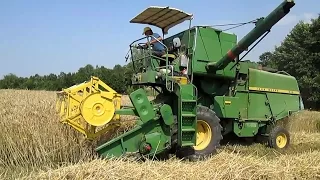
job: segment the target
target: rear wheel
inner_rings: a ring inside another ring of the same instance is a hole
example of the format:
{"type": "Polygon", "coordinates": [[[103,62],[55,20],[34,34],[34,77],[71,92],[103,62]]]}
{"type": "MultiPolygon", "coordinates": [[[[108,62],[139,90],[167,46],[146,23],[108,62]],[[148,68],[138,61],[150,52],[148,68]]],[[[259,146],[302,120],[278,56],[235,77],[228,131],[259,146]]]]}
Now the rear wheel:
{"type": "Polygon", "coordinates": [[[284,128],[280,126],[273,127],[269,134],[268,142],[269,146],[278,150],[283,150],[287,148],[289,146],[290,142],[290,135],[288,131],[284,128]]]}
{"type": "Polygon", "coordinates": [[[181,148],[177,151],[177,155],[179,158],[183,158],[191,160],[202,159],[206,158],[210,155],[215,154],[217,150],[220,146],[220,142],[222,138],[221,131],[222,131],[222,127],[220,124],[220,120],[212,110],[206,107],[202,106],[198,106],[197,113],[197,134],[196,145],[191,147],[185,147],[181,148]]]}

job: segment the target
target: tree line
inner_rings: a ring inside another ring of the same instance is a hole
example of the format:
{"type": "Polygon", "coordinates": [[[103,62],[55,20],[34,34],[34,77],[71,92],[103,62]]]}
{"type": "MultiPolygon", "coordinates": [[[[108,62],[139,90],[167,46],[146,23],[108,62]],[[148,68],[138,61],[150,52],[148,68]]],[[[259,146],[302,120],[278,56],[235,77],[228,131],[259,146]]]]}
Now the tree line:
{"type": "Polygon", "coordinates": [[[68,73],[62,72],[57,75],[52,73],[48,75],[41,76],[37,74],[29,77],[19,77],[14,74],[9,74],[4,76],[4,78],[0,80],[0,89],[19,89],[38,90],[59,91],[63,88],[66,88],[71,86],[77,84],[90,80],[90,76],[95,76],[100,78],[104,82],[111,87],[116,91],[120,93],[127,93],[128,90],[129,92],[131,87],[130,85],[132,70],[131,64],[123,66],[119,65],[116,65],[112,68],[107,68],[103,66],[98,66],[94,67],[89,64],[84,67],[79,68],[77,72],[72,73],[68,73]]]}
{"type": "MultiPolygon", "coordinates": [[[[317,18],[312,19],[311,23],[301,22],[297,23],[288,35],[284,39],[280,45],[273,50],[275,51],[262,53],[257,62],[264,66],[284,71],[295,77],[298,81],[303,100],[306,108],[315,109],[320,109],[320,13],[317,18]]],[[[103,66],[97,66],[87,65],[81,68],[76,73],[66,73],[62,72],[58,75],[52,74],[41,76],[36,74],[36,75],[28,77],[18,77],[13,74],[9,74],[0,80],[0,89],[19,89],[42,90],[48,90],[57,91],[70,86],[89,80],[92,75],[98,77],[115,90],[120,93],[128,93],[133,90],[130,84],[131,80],[131,76],[133,71],[131,63],[126,66],[117,65],[112,68],[107,68],[103,66]]]]}

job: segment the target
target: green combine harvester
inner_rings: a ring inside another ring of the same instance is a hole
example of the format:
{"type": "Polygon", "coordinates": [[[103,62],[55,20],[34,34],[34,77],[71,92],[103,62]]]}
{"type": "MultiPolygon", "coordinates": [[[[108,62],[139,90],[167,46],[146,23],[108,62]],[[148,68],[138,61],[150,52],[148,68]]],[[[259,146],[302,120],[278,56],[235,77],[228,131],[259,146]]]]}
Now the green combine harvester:
{"type": "Polygon", "coordinates": [[[132,84],[142,87],[151,87],[158,92],[155,99],[149,101],[145,88],[138,88],[129,95],[133,107],[126,107],[121,105],[121,96],[97,77],[92,76],[91,80],[68,88],[58,93],[57,110],[61,117],[61,122],[69,125],[85,135],[89,139],[94,139],[106,133],[119,125],[119,120],[122,115],[131,115],[137,117],[137,125],[130,130],[96,147],[96,152],[102,157],[117,157],[130,155],[139,156],[163,157],[173,154],[180,158],[191,159],[201,159],[215,153],[223,138],[229,135],[234,135],[239,138],[255,139],[259,137],[266,139],[269,146],[279,150],[287,148],[290,143],[290,134],[281,123],[294,112],[301,110],[303,105],[296,79],[285,72],[264,68],[253,62],[243,60],[238,56],[248,49],[256,41],[260,42],[275,24],[285,16],[295,4],[293,0],[285,0],[267,16],[254,21],[255,27],[237,43],[237,36],[208,26],[191,26],[192,15],[171,7],[150,7],[146,9],[129,22],[133,23],[148,24],[161,28],[164,36],[174,26],[188,20],[190,21],[190,28],[170,37],[166,37],[161,43],[166,47],[166,52],[163,56],[152,55],[151,46],[143,46],[139,41],[147,42],[150,37],[145,37],[135,41],[130,44],[131,59],[135,72],[132,76],[132,84]]]}

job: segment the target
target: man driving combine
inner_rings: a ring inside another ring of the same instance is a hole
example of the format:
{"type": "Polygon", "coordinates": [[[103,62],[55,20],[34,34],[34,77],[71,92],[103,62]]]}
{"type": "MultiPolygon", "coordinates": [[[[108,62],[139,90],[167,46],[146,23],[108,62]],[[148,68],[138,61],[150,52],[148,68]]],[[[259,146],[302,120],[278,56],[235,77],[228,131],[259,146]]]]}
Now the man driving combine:
{"type": "Polygon", "coordinates": [[[158,34],[153,32],[151,28],[149,27],[145,27],[143,33],[143,34],[147,36],[152,35],[151,40],[145,44],[147,48],[149,42],[152,46],[153,44],[152,51],[153,49],[153,54],[157,56],[163,56],[161,55],[165,54],[165,47],[160,43],[162,41],[162,37],[158,34]],[[157,39],[157,40],[155,39],[156,37],[157,39]],[[158,42],[159,40],[160,42],[158,42]]]}

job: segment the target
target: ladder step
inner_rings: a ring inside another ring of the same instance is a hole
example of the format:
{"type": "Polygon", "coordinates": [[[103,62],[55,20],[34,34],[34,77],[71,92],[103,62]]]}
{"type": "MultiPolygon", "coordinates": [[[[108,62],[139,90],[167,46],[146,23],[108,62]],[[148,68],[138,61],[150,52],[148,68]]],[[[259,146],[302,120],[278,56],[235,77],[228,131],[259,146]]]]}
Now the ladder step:
{"type": "Polygon", "coordinates": [[[194,85],[186,85],[185,88],[180,89],[180,93],[181,95],[179,101],[179,114],[178,121],[179,119],[178,136],[179,140],[178,144],[183,147],[190,146],[194,146],[196,142],[196,118],[196,109],[197,101],[195,96],[190,96],[195,93],[195,89],[194,85]],[[181,96],[184,95],[186,96],[181,96]]]}
{"type": "Polygon", "coordinates": [[[196,115],[194,114],[182,114],[182,117],[196,117],[196,115]]]}
{"type": "Polygon", "coordinates": [[[189,103],[187,102],[192,102],[196,103],[198,101],[194,100],[182,99],[182,101],[181,99],[182,103],[186,102],[189,103]]]}
{"type": "Polygon", "coordinates": [[[183,146],[194,146],[196,144],[192,143],[183,143],[183,146]]]}
{"type": "Polygon", "coordinates": [[[182,128],[182,132],[194,132],[197,131],[193,128],[182,128]]]}

